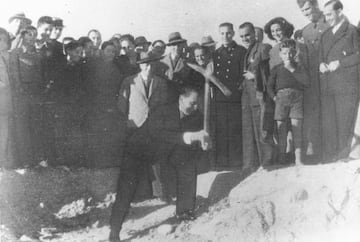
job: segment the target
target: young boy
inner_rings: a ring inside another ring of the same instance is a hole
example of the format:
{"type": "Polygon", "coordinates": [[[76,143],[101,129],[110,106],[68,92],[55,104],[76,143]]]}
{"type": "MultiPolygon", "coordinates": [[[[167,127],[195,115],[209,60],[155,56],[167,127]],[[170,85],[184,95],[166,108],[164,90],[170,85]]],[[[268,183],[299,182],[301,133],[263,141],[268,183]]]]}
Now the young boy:
{"type": "Polygon", "coordinates": [[[281,163],[286,162],[287,128],[286,122],[290,117],[291,123],[291,127],[293,135],[295,150],[295,161],[296,165],[302,164],[301,152],[302,136],[303,104],[303,91],[309,84],[309,79],[308,74],[304,67],[295,61],[296,55],[296,44],[295,40],[289,39],[281,41],[280,48],[280,52],[279,54],[282,60],[282,63],[276,66],[271,70],[271,74],[267,86],[269,95],[275,102],[275,112],[274,119],[277,121],[279,140],[278,139],[280,155],[279,153],[279,162],[281,163]]]}

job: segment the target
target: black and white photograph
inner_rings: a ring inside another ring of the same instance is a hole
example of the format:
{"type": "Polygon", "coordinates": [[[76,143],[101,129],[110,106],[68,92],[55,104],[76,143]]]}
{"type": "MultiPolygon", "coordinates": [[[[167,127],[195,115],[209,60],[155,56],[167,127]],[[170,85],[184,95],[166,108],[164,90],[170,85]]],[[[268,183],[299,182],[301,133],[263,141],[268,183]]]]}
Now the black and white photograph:
{"type": "Polygon", "coordinates": [[[2,3],[0,18],[0,242],[305,242],[360,242],[360,2],[355,0],[136,0],[15,0],[2,3]]]}

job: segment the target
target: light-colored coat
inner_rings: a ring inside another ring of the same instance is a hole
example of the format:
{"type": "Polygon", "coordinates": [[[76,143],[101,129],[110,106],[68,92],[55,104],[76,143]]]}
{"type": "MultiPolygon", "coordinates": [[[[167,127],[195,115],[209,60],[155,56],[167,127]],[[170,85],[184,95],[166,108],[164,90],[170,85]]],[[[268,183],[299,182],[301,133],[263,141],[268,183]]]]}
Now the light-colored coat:
{"type": "Polygon", "coordinates": [[[118,106],[120,111],[127,119],[127,128],[136,128],[141,127],[151,113],[158,107],[166,103],[167,103],[167,97],[168,93],[167,88],[167,84],[165,80],[157,76],[153,75],[150,85],[149,92],[149,96],[147,97],[145,88],[143,80],[140,73],[129,77],[125,79],[121,87],[118,100],[118,106]]]}

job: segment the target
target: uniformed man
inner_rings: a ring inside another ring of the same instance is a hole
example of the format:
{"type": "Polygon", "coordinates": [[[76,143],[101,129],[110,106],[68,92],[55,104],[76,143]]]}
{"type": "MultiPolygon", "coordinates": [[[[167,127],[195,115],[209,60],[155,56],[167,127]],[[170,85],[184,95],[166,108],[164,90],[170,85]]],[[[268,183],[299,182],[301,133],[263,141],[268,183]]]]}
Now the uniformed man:
{"type": "Polygon", "coordinates": [[[321,153],[321,136],[320,113],[321,113],[320,106],[319,59],[319,47],[320,37],[323,33],[329,27],[322,12],[320,10],[317,0],[297,0],[298,5],[303,15],[311,22],[303,28],[302,33],[307,50],[309,67],[310,85],[304,92],[304,127],[303,125],[305,159],[308,160],[318,160],[321,153]]]}
{"type": "Polygon", "coordinates": [[[214,91],[214,102],[212,106],[212,117],[213,133],[215,137],[215,162],[216,166],[227,167],[240,167],[242,164],[242,149],[241,114],[241,93],[239,89],[242,83],[243,62],[246,51],[244,47],[240,46],[233,40],[234,34],[233,24],[229,23],[223,23],[219,25],[219,30],[222,45],[217,49],[213,55],[214,67],[214,73],[218,79],[224,83],[229,88],[232,93],[231,97],[226,97],[222,92],[216,89],[214,91]]]}

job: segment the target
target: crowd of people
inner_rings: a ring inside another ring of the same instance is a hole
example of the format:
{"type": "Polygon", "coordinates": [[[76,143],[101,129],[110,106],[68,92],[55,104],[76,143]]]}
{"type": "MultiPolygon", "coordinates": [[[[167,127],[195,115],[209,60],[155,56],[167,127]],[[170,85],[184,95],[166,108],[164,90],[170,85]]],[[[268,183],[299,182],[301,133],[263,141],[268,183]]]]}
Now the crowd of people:
{"type": "MultiPolygon", "coordinates": [[[[110,241],[119,241],[119,233],[140,179],[151,163],[154,177],[162,182],[167,163],[174,167],[176,178],[177,214],[180,219],[193,219],[196,189],[197,159],[206,152],[214,167],[240,168],[251,171],[274,164],[298,164],[336,160],[348,157],[352,143],[358,139],[354,134],[359,99],[359,86],[360,42],[358,29],[351,24],[343,13],[343,4],[338,0],[329,0],[321,12],[317,0],[297,0],[299,8],[309,22],[302,30],[296,31],[293,40],[294,26],[282,17],[272,18],[262,29],[249,22],[242,23],[237,30],[228,21],[219,25],[220,42],[218,46],[211,36],[204,36],[199,43],[188,44],[179,32],[170,33],[167,42],[161,40],[149,41],[143,36],[134,37],[130,34],[114,34],[110,40],[103,41],[100,31],[93,29],[77,40],[66,36],[59,42],[64,27],[62,19],[45,16],[40,17],[35,28],[23,12],[9,18],[9,30],[0,28],[0,165],[5,168],[31,166],[45,160],[51,165],[94,166],[120,166],[117,198],[112,211],[110,241]],[[203,112],[207,109],[205,85],[211,79],[219,80],[231,93],[230,97],[210,81],[210,130],[203,130],[203,112]],[[264,33],[274,42],[273,46],[262,41],[264,33]],[[240,35],[241,46],[233,40],[236,31],[240,35]],[[195,63],[203,72],[190,66],[195,63]]],[[[166,184],[159,182],[161,194],[167,194],[166,184]]]]}

